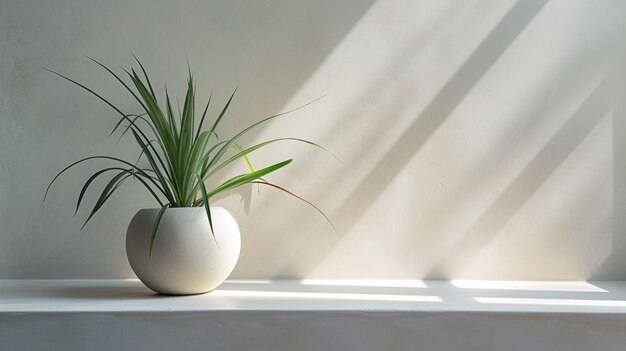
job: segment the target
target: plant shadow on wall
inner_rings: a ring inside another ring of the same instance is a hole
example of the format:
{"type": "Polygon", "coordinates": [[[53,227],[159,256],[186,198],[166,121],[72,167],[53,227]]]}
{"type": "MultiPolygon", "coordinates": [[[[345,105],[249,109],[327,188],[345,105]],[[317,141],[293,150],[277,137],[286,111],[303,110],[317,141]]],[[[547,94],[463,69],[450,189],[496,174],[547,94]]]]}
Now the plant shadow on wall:
{"type": "Polygon", "coordinates": [[[137,276],[149,287],[157,292],[169,294],[187,294],[202,293],[212,290],[230,274],[239,255],[239,234],[235,220],[223,209],[209,207],[215,195],[249,184],[277,189],[307,204],[316,210],[334,227],[327,216],[317,207],[307,200],[280,186],[268,181],[264,177],[292,163],[290,159],[256,170],[247,155],[274,143],[297,142],[309,145],[335,156],[320,145],[304,139],[290,137],[276,138],[246,148],[240,144],[245,136],[260,125],[303,108],[319,99],[314,100],[295,109],[267,117],[253,123],[227,139],[219,139],[218,128],[234,98],[236,88],[215,119],[206,118],[212,100],[210,95],[204,108],[196,113],[196,97],[195,80],[189,67],[187,89],[182,107],[176,114],[166,85],[163,94],[155,92],[148,74],[140,61],[135,59],[141,69],[139,74],[133,69],[123,71],[128,75],[125,80],[102,63],[91,59],[112,76],[137,102],[142,112],[128,114],[93,90],[74,80],[51,70],[48,71],[88,91],[118,113],[118,121],[109,135],[119,132],[119,139],[132,133],[139,152],[135,162],[109,156],[98,155],[83,158],[67,166],[54,177],[45,192],[44,202],[52,184],[65,172],[82,163],[98,160],[115,164],[97,171],[85,182],[78,196],[75,213],[79,210],[86,193],[96,179],[113,174],[102,190],[83,226],[98,212],[111,196],[129,179],[139,182],[161,208],[138,211],[129,227],[126,244],[129,261],[137,276]],[[223,181],[216,181],[216,176],[237,161],[243,161],[248,171],[223,181]],[[211,278],[218,271],[219,278],[211,278]],[[159,102],[162,94],[165,102],[159,102]],[[188,239],[196,242],[184,243],[188,239]],[[199,257],[191,257],[200,252],[199,257]],[[162,240],[165,244],[157,245],[162,240]],[[196,286],[203,281],[207,283],[196,286]]]}
{"type": "MultiPolygon", "coordinates": [[[[463,183],[467,186],[449,189],[451,195],[445,200],[460,210],[468,200],[478,198],[490,183],[497,180],[498,172],[485,173],[484,170],[500,166],[515,156],[516,150],[522,150],[529,140],[536,138],[546,126],[543,122],[550,119],[552,112],[545,107],[546,96],[550,97],[549,106],[561,106],[571,101],[577,90],[585,90],[584,95],[574,101],[582,100],[570,114],[561,119],[560,126],[511,181],[490,201],[490,205],[478,216],[453,245],[446,247],[433,264],[425,270],[424,277],[436,279],[463,276],[472,265],[501,234],[507,234],[502,230],[514,221],[518,213],[527,205],[542,186],[548,186],[550,178],[559,177],[558,169],[608,116],[612,111],[615,116],[620,104],[614,88],[621,74],[614,47],[607,45],[608,40],[597,39],[589,42],[551,73],[545,84],[535,90],[527,108],[519,112],[523,118],[508,127],[507,132],[502,132],[496,147],[475,162],[470,171],[463,175],[463,183]],[[598,84],[598,67],[613,67],[610,72],[603,71],[598,84]],[[573,81],[571,85],[562,85],[568,81],[573,81]]],[[[621,257],[626,247],[618,242],[619,234],[611,245],[610,232],[619,233],[618,217],[613,217],[613,228],[601,227],[568,228],[566,213],[557,215],[563,218],[560,225],[553,224],[550,230],[539,237],[529,233],[523,241],[530,243],[536,240],[546,242],[554,240],[551,235],[571,231],[571,243],[588,240],[605,243],[592,256],[582,251],[579,255],[589,257],[589,267],[597,267],[608,258],[621,257]],[[606,252],[611,246],[616,250],[612,255],[606,252]]],[[[567,211],[591,214],[590,210],[599,214],[594,220],[609,223],[611,214],[603,209],[584,209],[594,197],[593,192],[600,192],[590,184],[584,188],[576,188],[569,198],[573,205],[567,211]]],[[[532,278],[551,279],[558,276],[576,280],[590,278],[592,271],[566,265],[537,268],[532,278]]],[[[510,251],[506,256],[509,262],[544,262],[540,257],[524,258],[510,251]]],[[[614,174],[615,202],[621,197],[624,178],[614,174]]],[[[597,165],[581,160],[581,172],[597,165]]],[[[614,151],[623,149],[616,145],[624,136],[612,137],[614,151]]],[[[440,228],[445,225],[446,217],[435,221],[433,227],[440,228]]],[[[618,172],[619,157],[613,157],[614,171],[618,172]]],[[[624,206],[613,204],[613,209],[618,213],[624,211],[624,206]]],[[[601,178],[591,180],[595,184],[605,183],[601,178]]],[[[560,247],[575,250],[568,242],[560,247]]],[[[568,258],[559,253],[554,258],[558,257],[566,262],[568,258]]],[[[624,129],[613,125],[614,134],[624,129]]],[[[608,201],[611,194],[601,193],[608,201]]],[[[519,279],[528,279],[529,275],[521,275],[519,279]]],[[[608,175],[597,172],[602,178],[608,175]]],[[[604,33],[607,38],[612,33],[604,33]]],[[[621,120],[613,118],[615,123],[621,120]]],[[[536,206],[536,200],[531,206],[536,206]]]]}
{"type": "Polygon", "coordinates": [[[612,185],[613,194],[612,201],[611,225],[609,229],[612,235],[612,241],[607,245],[608,257],[601,261],[597,267],[587,278],[591,280],[614,280],[616,276],[621,280],[626,280],[626,237],[625,233],[626,223],[626,181],[626,159],[623,154],[626,149],[626,106],[624,102],[624,91],[626,91],[626,71],[623,65],[626,60],[626,55],[620,55],[614,64],[614,68],[609,78],[620,82],[617,86],[623,87],[621,91],[611,91],[606,94],[612,94],[611,108],[613,113],[612,136],[612,160],[613,164],[612,185]]]}
{"type": "MultiPolygon", "coordinates": [[[[401,172],[407,161],[417,153],[435,131],[443,124],[446,119],[523,30],[541,10],[548,0],[517,1],[432,100],[414,120],[392,146],[371,169],[358,186],[343,200],[341,204],[332,214],[341,233],[348,232],[360,219],[372,203],[380,196],[394,176],[401,172]]],[[[297,257],[284,266],[283,270],[276,273],[276,277],[290,277],[296,275],[303,277],[309,276],[335,247],[338,243],[331,243],[327,247],[313,252],[307,251],[310,261],[294,270],[297,265],[297,257]]],[[[395,62],[390,66],[390,70],[395,70],[402,66],[402,62],[395,62]]],[[[346,163],[352,161],[346,157],[342,157],[346,163]]],[[[359,150],[360,155],[366,154],[365,150],[359,150]]],[[[370,96],[364,96],[362,100],[368,100],[370,96]]],[[[401,60],[408,60],[405,56],[401,60]]],[[[343,236],[341,240],[348,239],[343,236]]]]}
{"type": "MultiPolygon", "coordinates": [[[[606,77],[592,92],[545,146],[520,173],[465,233],[452,247],[446,249],[444,257],[430,271],[428,278],[450,278],[463,272],[481,252],[510,221],[544,183],[607,115],[612,110],[614,95],[606,77]]],[[[584,280],[589,277],[571,277],[584,280]]],[[[512,253],[511,258],[516,255],[512,253]]]]}
{"type": "MultiPolygon", "coordinates": [[[[578,107],[528,163],[490,203],[481,215],[459,235],[453,244],[444,248],[432,265],[412,267],[415,278],[445,279],[462,276],[466,269],[498,235],[565,160],[609,114],[619,108],[615,94],[615,79],[621,79],[623,72],[613,69],[597,84],[597,65],[608,62],[614,66],[619,67],[615,53],[620,48],[610,47],[611,40],[598,37],[558,67],[548,84],[537,88],[536,101],[524,115],[525,123],[522,130],[511,130],[501,141],[502,147],[496,147],[475,163],[456,191],[447,189],[451,196],[444,202],[459,211],[477,196],[493,174],[485,174],[484,170],[496,167],[512,155],[507,151],[520,146],[542,126],[541,120],[546,117],[545,96],[557,97],[557,101],[550,101],[551,105],[570,99],[573,91],[588,83],[594,89],[583,97],[578,107]],[[581,79],[572,81],[574,85],[564,87],[562,83],[573,76],[581,79]],[[519,134],[512,140],[509,136],[519,134]]],[[[342,233],[350,231],[405,165],[408,160],[415,155],[524,29],[542,9],[547,1],[518,1],[507,13],[446,84],[417,117],[380,161],[373,166],[372,170],[332,215],[342,233]]],[[[579,253],[590,256],[590,267],[603,271],[602,265],[604,261],[619,259],[619,267],[624,267],[626,245],[618,236],[624,225],[617,216],[605,213],[606,223],[612,223],[612,228],[585,228],[585,238],[573,238],[573,242],[580,240],[603,242],[597,254],[579,253]],[[611,243],[610,232],[615,235],[611,243]]],[[[613,209],[617,213],[622,213],[626,208],[623,203],[625,171],[619,150],[623,150],[624,126],[621,117],[615,117],[613,128],[614,172],[613,179],[615,191],[613,209]]],[[[320,250],[306,252],[312,259],[304,265],[298,263],[298,258],[294,257],[282,270],[277,272],[276,277],[309,276],[325,261],[338,244],[333,243],[320,250]]],[[[549,278],[560,275],[572,279],[585,279],[601,275],[575,267],[563,268],[557,264],[546,272],[538,272],[535,277],[549,278]]],[[[443,216],[432,220],[428,229],[441,230],[449,219],[443,216]]],[[[579,190],[580,199],[590,197],[584,194],[589,188],[579,190]]],[[[578,200],[575,206],[584,206],[586,201],[578,200]]],[[[567,227],[554,228],[563,234],[567,227]]],[[[563,256],[555,251],[555,260],[563,256]]],[[[578,208],[577,212],[585,212],[584,208],[578,208]]],[[[353,158],[343,157],[348,163],[353,158]]],[[[344,241],[356,238],[344,237],[344,241]]],[[[541,238],[547,242],[554,239],[541,238]]]]}

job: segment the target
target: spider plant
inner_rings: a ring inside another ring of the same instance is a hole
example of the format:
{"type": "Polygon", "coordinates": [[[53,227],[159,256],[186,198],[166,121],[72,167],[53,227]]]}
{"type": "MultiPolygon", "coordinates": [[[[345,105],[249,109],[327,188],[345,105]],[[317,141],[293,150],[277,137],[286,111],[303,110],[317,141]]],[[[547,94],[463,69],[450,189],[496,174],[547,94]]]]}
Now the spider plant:
{"type": "Polygon", "coordinates": [[[196,110],[196,92],[193,73],[189,67],[186,92],[181,110],[179,105],[175,114],[166,86],[164,94],[164,102],[159,100],[143,64],[135,57],[140,73],[133,68],[123,70],[125,74],[120,75],[99,61],[89,58],[107,72],[138,102],[141,113],[126,113],[92,89],[70,78],[46,68],[50,72],[84,89],[112,108],[119,116],[110,136],[120,131],[119,139],[130,133],[139,150],[138,160],[133,162],[110,156],[98,155],[83,158],[65,167],[52,180],[45,191],[44,202],[53,183],[64,173],[73,167],[87,161],[102,160],[113,161],[115,165],[102,168],[88,178],[79,193],[75,209],[77,213],[90,186],[98,178],[107,174],[112,176],[102,190],[83,225],[83,228],[127,179],[131,179],[140,183],[161,207],[152,229],[149,253],[151,257],[160,222],[167,209],[171,207],[204,207],[214,239],[210,202],[213,197],[223,192],[248,184],[269,186],[284,192],[313,207],[332,225],[328,217],[315,205],[281,186],[267,181],[264,177],[290,164],[292,158],[258,169],[253,167],[247,155],[254,151],[277,142],[293,141],[307,144],[328,152],[322,146],[307,140],[289,137],[272,139],[247,147],[241,145],[240,140],[254,129],[276,118],[300,109],[318,100],[314,100],[297,108],[261,119],[243,129],[228,139],[220,140],[217,133],[218,127],[226,115],[236,93],[236,88],[210,124],[207,115],[211,102],[210,95],[202,110],[196,110]],[[239,159],[247,166],[247,171],[209,188],[204,183],[239,159]]]}

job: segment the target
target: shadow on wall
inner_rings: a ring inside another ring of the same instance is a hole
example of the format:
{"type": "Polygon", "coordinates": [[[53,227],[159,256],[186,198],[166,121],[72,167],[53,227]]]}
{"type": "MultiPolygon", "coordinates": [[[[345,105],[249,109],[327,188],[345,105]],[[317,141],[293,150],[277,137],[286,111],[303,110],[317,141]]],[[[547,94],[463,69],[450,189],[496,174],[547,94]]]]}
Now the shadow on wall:
{"type": "MultiPolygon", "coordinates": [[[[444,215],[430,220],[428,229],[440,230],[447,225],[446,211],[461,211],[479,196],[481,191],[498,172],[485,172],[486,169],[494,169],[511,157],[511,149],[521,149],[542,127],[549,112],[545,105],[557,105],[570,101],[576,90],[586,90],[581,86],[596,86],[589,93],[583,96],[580,104],[536,153],[463,233],[459,233],[454,243],[438,244],[440,251],[430,265],[416,264],[411,271],[414,278],[442,279],[463,276],[467,269],[496,238],[546,181],[605,118],[612,114],[614,138],[613,187],[615,191],[613,209],[618,215],[605,214],[612,219],[612,228],[585,228],[587,237],[572,238],[572,242],[565,242],[562,246],[578,245],[580,240],[601,243],[594,254],[589,254],[586,247],[579,249],[581,255],[591,256],[584,267],[561,267],[556,263],[543,272],[541,266],[525,273],[522,267],[516,267],[516,278],[541,279],[559,276],[563,279],[578,279],[623,276],[618,267],[626,267],[626,240],[620,238],[620,233],[626,226],[619,213],[626,211],[624,202],[626,166],[619,158],[624,145],[626,127],[621,117],[623,113],[615,87],[624,83],[623,74],[615,54],[620,48],[610,47],[615,44],[601,36],[584,43],[574,55],[569,56],[554,70],[544,86],[538,86],[533,95],[535,100],[525,107],[522,125],[511,126],[510,130],[503,133],[498,147],[494,148],[477,160],[472,160],[471,170],[462,177],[461,183],[456,190],[446,189],[449,195],[443,202],[448,208],[438,208],[444,215]],[[613,69],[598,83],[598,65],[613,64],[613,69]],[[609,263],[598,268],[607,258],[609,263]],[[546,102],[546,96],[556,98],[546,102]],[[590,275],[596,267],[598,273],[590,275]]],[[[371,171],[331,214],[342,233],[350,232],[408,163],[439,128],[515,40],[542,10],[549,1],[517,1],[462,65],[377,163],[373,166],[371,171]]],[[[360,245],[357,231],[340,238],[336,242],[322,241],[296,252],[280,252],[292,257],[274,274],[273,278],[286,278],[315,276],[317,270],[340,245],[348,241],[354,245],[360,245]]],[[[402,55],[388,67],[386,76],[395,76],[411,56],[402,55]]],[[[360,149],[349,162],[358,162],[369,150],[360,149]]],[[[363,94],[357,103],[371,99],[376,92],[376,88],[363,94]]],[[[583,207],[577,211],[585,213],[582,195],[575,205],[583,207]]],[[[555,227],[560,237],[567,239],[563,227],[555,227]]],[[[369,145],[376,145],[379,135],[372,135],[369,145]]],[[[276,233],[290,232],[291,228],[280,226],[276,233]]],[[[554,259],[559,261],[558,247],[554,247],[554,259]]],[[[374,130],[384,130],[385,124],[380,124],[374,130]]],[[[580,188],[580,194],[594,189],[580,188]]],[[[331,186],[328,191],[341,191],[331,186]]],[[[305,217],[297,217],[295,224],[305,217]]],[[[298,214],[288,212],[287,217],[298,214]]],[[[389,122],[380,118],[379,123],[389,122]]],[[[562,264],[569,264],[567,257],[562,264]]]]}
{"type": "MultiPolygon", "coordinates": [[[[614,93],[607,82],[610,78],[605,78],[545,146],[489,207],[459,241],[445,251],[445,257],[433,267],[427,277],[431,279],[451,278],[462,273],[489,243],[499,234],[501,230],[535,193],[538,189],[585,138],[607,115],[611,111],[614,100],[614,93]]],[[[540,272],[535,275],[540,276],[540,272]]]]}
{"type": "MultiPolygon", "coordinates": [[[[408,160],[415,155],[429,138],[439,127],[493,64],[540,11],[548,0],[538,1],[518,1],[500,21],[420,114],[414,118],[414,121],[372,169],[372,170],[331,216],[337,223],[342,232],[347,232],[361,217],[371,204],[380,196],[394,176],[400,172],[408,160]]],[[[284,270],[276,273],[276,277],[289,277],[294,274],[307,277],[334,247],[329,246],[322,250],[314,252],[315,258],[310,257],[306,267],[297,267],[301,270],[294,272],[294,267],[298,266],[297,258],[285,265],[284,270]]],[[[396,62],[390,69],[397,69],[403,62],[396,62]]],[[[359,154],[366,154],[367,150],[359,150],[359,154]]]]}
{"type": "Polygon", "coordinates": [[[615,69],[611,73],[611,78],[621,89],[609,92],[613,98],[611,106],[613,110],[612,138],[613,146],[613,198],[611,218],[611,226],[612,240],[609,250],[609,256],[589,275],[588,280],[599,280],[614,279],[619,276],[621,281],[626,279],[626,158],[624,152],[626,148],[626,107],[623,102],[626,95],[626,71],[623,67],[626,57],[620,55],[614,64],[615,69]]]}

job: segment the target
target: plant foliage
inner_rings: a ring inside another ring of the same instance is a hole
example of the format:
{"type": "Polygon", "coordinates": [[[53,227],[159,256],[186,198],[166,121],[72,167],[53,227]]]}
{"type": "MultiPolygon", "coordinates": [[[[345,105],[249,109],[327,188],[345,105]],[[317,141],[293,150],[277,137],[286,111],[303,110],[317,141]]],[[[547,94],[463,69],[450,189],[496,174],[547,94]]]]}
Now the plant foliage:
{"type": "Polygon", "coordinates": [[[100,155],[83,158],[62,169],[53,179],[46,190],[44,201],[52,184],[65,172],[81,163],[93,160],[106,160],[116,162],[116,166],[106,167],[94,173],[83,185],[78,197],[75,212],[80,208],[87,190],[97,178],[107,175],[112,175],[100,193],[83,226],[98,212],[111,196],[128,178],[138,181],[161,207],[153,226],[150,247],[151,256],[160,221],[166,210],[171,207],[204,207],[214,236],[210,205],[211,198],[220,193],[248,184],[267,185],[280,190],[308,204],[319,212],[332,224],[326,215],[312,203],[282,187],[266,181],[263,177],[292,163],[290,159],[259,169],[254,169],[248,157],[251,152],[277,142],[292,141],[309,144],[333,155],[317,143],[297,138],[281,138],[269,140],[244,148],[240,143],[242,138],[257,127],[274,119],[302,108],[318,100],[312,101],[295,109],[264,118],[243,129],[229,139],[219,140],[216,132],[220,123],[226,115],[236,93],[235,89],[212,123],[208,123],[207,115],[211,102],[210,95],[200,114],[196,107],[196,93],[193,74],[189,68],[186,92],[182,108],[174,112],[169,94],[165,87],[164,102],[159,100],[143,64],[135,57],[140,73],[131,68],[122,76],[98,61],[91,59],[115,78],[140,106],[142,113],[128,114],[87,86],[52,70],[46,70],[84,89],[108,105],[120,115],[110,135],[121,130],[120,138],[130,133],[141,152],[136,163],[109,156],[100,155]],[[249,170],[207,190],[205,182],[229,165],[242,159],[249,170]],[[142,159],[148,165],[138,166],[142,159]]]}

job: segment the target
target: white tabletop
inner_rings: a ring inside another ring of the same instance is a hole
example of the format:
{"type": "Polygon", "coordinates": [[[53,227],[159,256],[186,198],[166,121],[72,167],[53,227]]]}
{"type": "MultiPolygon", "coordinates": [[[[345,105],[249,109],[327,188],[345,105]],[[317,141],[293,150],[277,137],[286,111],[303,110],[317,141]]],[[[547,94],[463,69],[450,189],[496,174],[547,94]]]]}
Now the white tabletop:
{"type": "Polygon", "coordinates": [[[569,313],[626,314],[626,282],[598,282],[446,281],[382,280],[279,280],[275,281],[255,280],[230,280],[209,294],[190,296],[161,296],[150,291],[137,280],[0,280],[0,313],[17,313],[134,312],[157,312],[180,311],[188,312],[219,311],[338,311],[457,312],[540,313],[569,313]]]}

